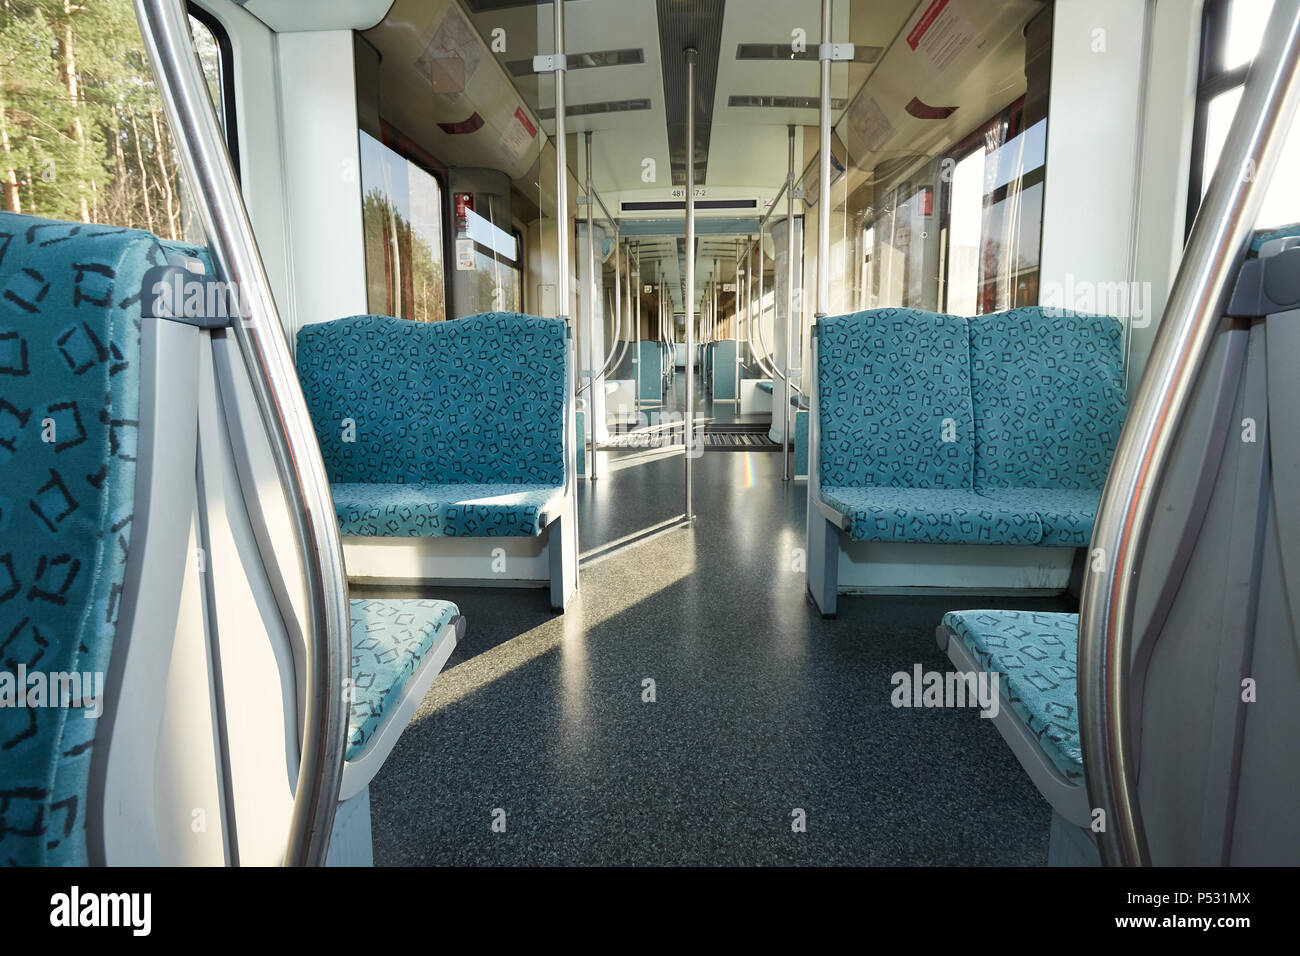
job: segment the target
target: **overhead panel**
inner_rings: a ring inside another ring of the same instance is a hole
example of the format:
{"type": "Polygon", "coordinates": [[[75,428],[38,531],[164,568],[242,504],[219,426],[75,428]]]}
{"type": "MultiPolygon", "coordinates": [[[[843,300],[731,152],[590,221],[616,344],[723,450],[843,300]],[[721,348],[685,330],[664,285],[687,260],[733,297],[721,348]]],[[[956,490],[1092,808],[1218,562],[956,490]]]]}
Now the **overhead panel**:
{"type": "MultiPolygon", "coordinates": [[[[780,43],[741,43],[737,45],[736,60],[769,60],[818,61],[818,49],[816,45],[806,46],[798,50],[793,49],[790,41],[780,43]]],[[[854,51],[853,61],[860,63],[874,63],[884,51],[880,46],[857,45],[854,51]]]]}
{"type": "MultiPolygon", "coordinates": [[[[596,51],[567,54],[566,68],[569,72],[586,69],[640,64],[644,64],[644,50],[639,48],[627,48],[623,49],[596,51]]],[[[532,58],[509,60],[505,66],[513,76],[520,77],[532,76],[534,72],[532,58]]]]}
{"type": "Polygon", "coordinates": [[[688,148],[686,137],[687,94],[685,49],[692,46],[699,51],[695,74],[695,182],[702,186],[707,180],[707,166],[725,6],[724,0],[656,0],[671,173],[673,185],[685,185],[688,148]]]}

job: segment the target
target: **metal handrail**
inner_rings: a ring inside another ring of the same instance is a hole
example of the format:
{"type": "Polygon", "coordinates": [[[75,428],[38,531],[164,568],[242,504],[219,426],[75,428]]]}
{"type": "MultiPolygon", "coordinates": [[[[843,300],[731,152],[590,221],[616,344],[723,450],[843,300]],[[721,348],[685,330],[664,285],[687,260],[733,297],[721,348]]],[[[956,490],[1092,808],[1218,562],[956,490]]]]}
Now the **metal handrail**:
{"type": "Polygon", "coordinates": [[[1078,685],[1085,779],[1091,807],[1105,813],[1105,824],[1097,836],[1104,864],[1145,865],[1151,862],[1138,798],[1128,697],[1136,582],[1158,494],[1200,370],[1225,310],[1255,222],[1300,98],[1300,0],[1277,0],[1263,35],[1265,40],[1253,64],[1216,169],[1188,240],[1140,386],[1118,444],[1097,515],[1090,551],[1094,562],[1103,562],[1108,570],[1087,575],[1080,603],[1078,685]]]}
{"type": "Polygon", "coordinates": [[[687,99],[686,134],[687,150],[686,160],[685,235],[685,268],[686,272],[684,294],[685,325],[684,426],[685,451],[684,460],[684,514],[686,522],[693,523],[695,518],[693,508],[693,461],[692,457],[695,427],[694,382],[695,349],[694,326],[696,316],[695,303],[695,162],[696,158],[695,125],[696,115],[695,111],[696,69],[699,54],[695,47],[687,47],[685,51],[687,99]]]}
{"type": "Polygon", "coordinates": [[[343,692],[350,665],[350,628],[347,585],[336,515],[323,462],[271,290],[225,144],[192,43],[186,12],[182,0],[134,0],[140,29],[175,140],[181,168],[193,193],[218,273],[240,289],[251,314],[233,323],[234,337],[250,373],[251,384],[293,520],[296,541],[306,576],[307,604],[305,682],[301,754],[284,860],[285,865],[324,865],[343,776],[348,714],[343,692]]]}

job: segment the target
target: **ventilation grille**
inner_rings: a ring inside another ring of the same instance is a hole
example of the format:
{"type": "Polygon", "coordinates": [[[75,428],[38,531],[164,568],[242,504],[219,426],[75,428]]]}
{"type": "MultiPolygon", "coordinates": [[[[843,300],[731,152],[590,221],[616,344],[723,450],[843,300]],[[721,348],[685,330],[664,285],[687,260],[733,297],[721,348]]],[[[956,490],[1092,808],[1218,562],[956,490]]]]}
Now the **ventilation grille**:
{"type": "MultiPolygon", "coordinates": [[[[732,107],[780,108],[784,109],[819,109],[820,101],[818,96],[752,95],[731,95],[727,104],[732,107]]],[[[831,98],[831,108],[837,110],[843,109],[846,104],[845,98],[831,98]]]]}
{"type": "Polygon", "coordinates": [[[707,166],[725,6],[724,0],[657,0],[657,16],[671,174],[673,185],[685,185],[688,148],[686,140],[686,123],[687,103],[685,49],[692,46],[698,50],[696,70],[694,163],[696,184],[703,184],[706,180],[707,166]]]}
{"type": "MultiPolygon", "coordinates": [[[[803,51],[795,52],[788,41],[784,43],[742,43],[737,45],[736,60],[781,60],[818,62],[818,48],[816,43],[809,44],[803,51]]],[[[855,45],[853,61],[861,63],[875,63],[883,52],[883,48],[876,46],[855,45]]]]}
{"type": "MultiPolygon", "coordinates": [[[[621,212],[668,211],[685,211],[685,200],[664,200],[662,201],[621,201],[621,212]]],[[[695,210],[753,210],[758,208],[758,199],[696,199],[695,210]]]]}
{"type": "Polygon", "coordinates": [[[472,13],[485,13],[520,7],[533,7],[545,5],[551,5],[551,0],[466,0],[466,4],[472,13]]]}
{"type": "MultiPolygon", "coordinates": [[[[644,51],[640,48],[627,48],[623,49],[587,52],[567,55],[567,69],[571,71],[594,68],[644,64],[644,51]]],[[[508,71],[516,77],[533,75],[533,61],[529,59],[507,61],[505,65],[508,71]]]]}
{"type": "MultiPolygon", "coordinates": [[[[597,114],[647,110],[652,109],[650,100],[646,98],[633,99],[566,105],[566,116],[570,117],[597,114]]],[[[537,110],[539,119],[546,120],[553,120],[555,115],[554,107],[544,107],[537,110]]]]}

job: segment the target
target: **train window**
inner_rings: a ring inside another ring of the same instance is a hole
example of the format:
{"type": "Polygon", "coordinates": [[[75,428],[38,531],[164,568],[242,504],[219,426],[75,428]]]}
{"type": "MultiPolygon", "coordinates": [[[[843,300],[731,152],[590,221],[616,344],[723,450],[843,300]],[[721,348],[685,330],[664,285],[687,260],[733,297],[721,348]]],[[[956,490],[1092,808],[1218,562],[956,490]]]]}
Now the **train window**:
{"type": "Polygon", "coordinates": [[[442,321],[447,317],[443,248],[443,190],[438,178],[366,133],[360,130],[360,164],[363,195],[363,226],[368,308],[369,312],[421,321],[442,321]]]}
{"type": "Polygon", "coordinates": [[[952,164],[947,225],[945,311],[962,315],[975,315],[979,288],[979,268],[980,238],[984,206],[984,174],[985,158],[982,150],[976,149],[952,164]]]}
{"type": "MultiPolygon", "coordinates": [[[[1249,66],[1262,41],[1263,33],[1273,0],[1207,0],[1203,16],[1202,58],[1198,88],[1186,229],[1190,231],[1194,217],[1218,163],[1231,122],[1239,104],[1249,66]]],[[[1257,226],[1263,228],[1300,221],[1300,186],[1294,179],[1279,172],[1269,184],[1257,226]]],[[[1278,170],[1294,169],[1300,164],[1300,137],[1293,123],[1278,170]]]]}
{"type": "MultiPolygon", "coordinates": [[[[845,199],[833,196],[832,215],[840,208],[858,228],[842,230],[853,241],[852,260],[846,242],[844,280],[850,288],[843,304],[869,303],[871,307],[906,307],[974,315],[1036,303],[1045,178],[1046,108],[1049,76],[1042,66],[1050,49],[1050,20],[1028,28],[1022,17],[1009,16],[989,25],[981,44],[968,43],[967,35],[953,36],[954,48],[941,55],[922,26],[897,56],[924,74],[931,85],[925,100],[875,82],[880,73],[863,70],[863,84],[836,128],[846,155],[846,175],[834,178],[845,199]]],[[[839,305],[834,300],[837,263],[832,263],[832,312],[839,305]]],[[[832,219],[832,237],[841,231],[832,219]]],[[[840,255],[832,238],[832,256],[840,255]]]]}
{"type": "Polygon", "coordinates": [[[238,177],[239,170],[239,155],[236,124],[234,120],[234,89],[233,48],[222,24],[207,11],[190,3],[187,7],[191,35],[212,103],[217,114],[238,177]]]}
{"type": "Polygon", "coordinates": [[[514,233],[508,232],[497,223],[493,200],[488,195],[486,209],[481,212],[458,205],[456,245],[456,271],[470,273],[463,292],[464,301],[458,300],[458,309],[464,314],[493,311],[519,311],[522,306],[522,281],[521,254],[522,244],[514,233]]]}
{"type": "MultiPolygon", "coordinates": [[[[103,0],[94,4],[60,5],[13,3],[0,7],[0,47],[11,53],[0,72],[0,187],[4,210],[44,217],[146,229],[165,239],[199,239],[168,126],[140,38],[130,0],[103,0]]],[[[191,17],[204,69],[215,69],[214,100],[220,113],[223,100],[221,78],[222,46],[215,31],[191,17]]]]}

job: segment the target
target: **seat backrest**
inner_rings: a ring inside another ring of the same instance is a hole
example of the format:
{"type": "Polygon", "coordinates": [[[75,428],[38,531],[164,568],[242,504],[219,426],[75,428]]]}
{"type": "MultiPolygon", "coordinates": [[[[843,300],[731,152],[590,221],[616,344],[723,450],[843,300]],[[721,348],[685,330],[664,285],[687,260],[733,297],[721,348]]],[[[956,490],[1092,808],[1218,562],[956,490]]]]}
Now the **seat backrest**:
{"type": "Polygon", "coordinates": [[[564,484],[565,401],[568,394],[567,329],[562,321],[501,311],[436,323],[423,323],[383,316],[359,316],[305,326],[298,333],[297,366],[331,482],[564,484]]]}
{"type": "Polygon", "coordinates": [[[973,443],[974,422],[970,386],[970,355],[967,319],[913,309],[888,308],[818,320],[819,477],[825,486],[881,486],[927,488],[972,488],[974,462],[973,443]]]}
{"type": "Polygon", "coordinates": [[[1258,256],[1263,245],[1272,240],[1300,235],[1300,222],[1287,225],[1258,231],[1253,234],[1249,243],[1247,257],[1254,258],[1258,256]]]}
{"type": "Polygon", "coordinates": [[[36,865],[84,865],[87,861],[85,813],[91,758],[115,635],[132,533],[140,394],[141,293],[147,270],[167,261],[158,241],[147,232],[0,213],[0,466],[5,478],[0,491],[0,702],[0,862],[36,865]],[[45,684],[44,700],[36,700],[34,681],[45,684]]]}
{"type": "Polygon", "coordinates": [[[1101,489],[1122,428],[1127,404],[1123,372],[1122,326],[1115,318],[1036,307],[1027,307],[970,318],[971,389],[975,415],[975,487],[1008,487],[1101,489]]]}

